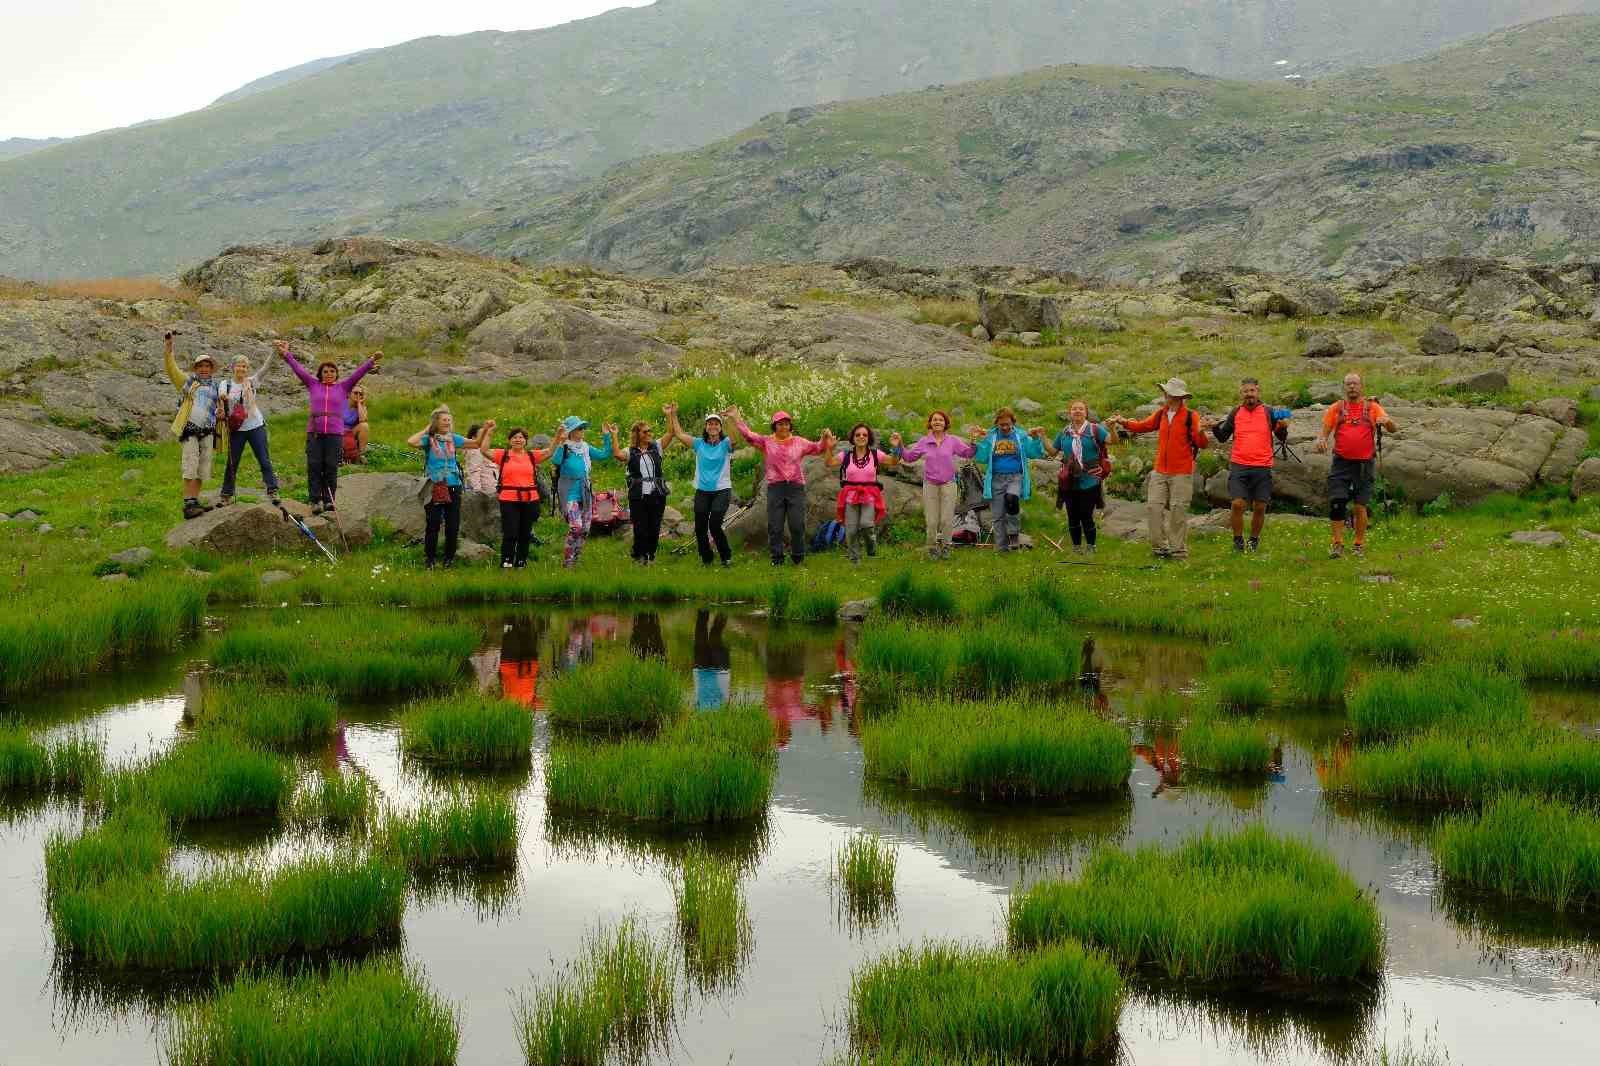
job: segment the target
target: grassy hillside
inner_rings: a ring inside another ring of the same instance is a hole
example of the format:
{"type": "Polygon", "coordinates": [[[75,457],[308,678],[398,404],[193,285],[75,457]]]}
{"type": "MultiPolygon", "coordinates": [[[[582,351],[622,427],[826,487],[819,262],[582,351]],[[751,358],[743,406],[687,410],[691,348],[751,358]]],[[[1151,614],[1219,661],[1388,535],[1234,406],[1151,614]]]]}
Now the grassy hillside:
{"type": "Polygon", "coordinates": [[[1522,254],[1544,261],[1600,254],[1600,130],[1600,18],[1584,16],[1538,23],[1456,45],[1422,61],[1295,83],[1226,82],[1178,71],[1075,66],[831,107],[808,117],[776,116],[704,150],[627,164],[594,183],[468,233],[468,242],[530,256],[563,256],[646,270],[685,270],[715,260],[811,259],[868,253],[907,255],[938,261],[1014,261],[1137,277],[1226,262],[1335,273],[1444,254],[1522,254]]]}
{"type": "Polygon", "coordinates": [[[484,218],[481,204],[525,205],[640,155],[707,144],[775,110],[1004,74],[1072,60],[1179,66],[1220,74],[1277,79],[1279,58],[1310,71],[1417,55],[1464,34],[1560,11],[1600,9],[1600,0],[1478,0],[1465,12],[1454,0],[1344,0],[921,0],[668,0],[546,30],[425,39],[360,55],[307,77],[160,123],[85,137],[51,151],[0,162],[0,275],[60,277],[168,271],[231,243],[361,230],[420,237],[449,237],[516,213],[514,206],[484,218]]]}

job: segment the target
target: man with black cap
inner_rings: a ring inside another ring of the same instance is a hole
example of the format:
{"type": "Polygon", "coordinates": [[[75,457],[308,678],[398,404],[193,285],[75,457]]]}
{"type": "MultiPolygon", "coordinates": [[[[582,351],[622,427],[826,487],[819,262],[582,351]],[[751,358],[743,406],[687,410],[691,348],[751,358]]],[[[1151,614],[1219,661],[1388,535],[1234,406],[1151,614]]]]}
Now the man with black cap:
{"type": "Polygon", "coordinates": [[[1144,420],[1130,420],[1119,416],[1110,419],[1125,432],[1136,434],[1157,431],[1157,450],[1154,470],[1147,483],[1148,525],[1152,551],[1157,558],[1187,559],[1187,516],[1193,493],[1193,480],[1198,451],[1209,444],[1198,414],[1186,406],[1190,393],[1183,379],[1174,377],[1161,384],[1164,404],[1144,420]]]}

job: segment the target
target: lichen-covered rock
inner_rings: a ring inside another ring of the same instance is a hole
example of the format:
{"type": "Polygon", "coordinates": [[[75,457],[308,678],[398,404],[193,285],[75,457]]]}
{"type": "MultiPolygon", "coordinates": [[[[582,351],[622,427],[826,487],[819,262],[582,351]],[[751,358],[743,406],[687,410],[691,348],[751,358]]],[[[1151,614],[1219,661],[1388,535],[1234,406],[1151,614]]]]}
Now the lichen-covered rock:
{"type": "Polygon", "coordinates": [[[1571,482],[1571,493],[1574,498],[1590,497],[1600,495],[1600,458],[1591,457],[1582,461],[1574,471],[1571,482]]]}
{"type": "Polygon", "coordinates": [[[1424,354],[1434,356],[1453,354],[1461,348],[1460,338],[1451,330],[1441,325],[1434,324],[1424,331],[1418,342],[1419,348],[1424,354]]]}

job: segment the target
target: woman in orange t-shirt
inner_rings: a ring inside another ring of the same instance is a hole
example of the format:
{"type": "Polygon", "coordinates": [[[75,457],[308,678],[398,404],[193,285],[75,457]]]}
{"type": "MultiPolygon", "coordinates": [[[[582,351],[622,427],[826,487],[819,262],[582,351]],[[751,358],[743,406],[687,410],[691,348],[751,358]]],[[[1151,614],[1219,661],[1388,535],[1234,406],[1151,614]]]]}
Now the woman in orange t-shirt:
{"type": "Polygon", "coordinates": [[[542,450],[528,449],[528,432],[521,427],[510,430],[507,449],[485,450],[497,475],[498,497],[501,514],[502,536],[501,548],[503,569],[521,568],[526,565],[533,527],[539,517],[540,499],[537,487],[537,464],[548,460],[553,452],[553,447],[542,450]]]}

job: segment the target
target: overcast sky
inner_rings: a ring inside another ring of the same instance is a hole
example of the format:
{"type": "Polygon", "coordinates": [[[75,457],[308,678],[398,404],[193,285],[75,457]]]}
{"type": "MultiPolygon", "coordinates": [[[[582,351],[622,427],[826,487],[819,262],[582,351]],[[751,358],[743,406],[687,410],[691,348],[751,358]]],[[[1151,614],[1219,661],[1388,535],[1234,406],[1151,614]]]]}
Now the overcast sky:
{"type": "Polygon", "coordinates": [[[71,136],[191,111],[252,80],[309,61],[433,35],[451,35],[483,30],[519,30],[554,25],[616,8],[645,6],[648,0],[3,0],[4,14],[0,18],[0,68],[6,73],[6,91],[0,94],[0,138],[71,136]]]}

